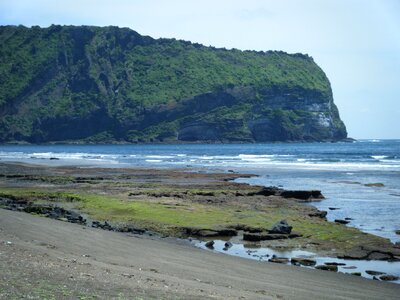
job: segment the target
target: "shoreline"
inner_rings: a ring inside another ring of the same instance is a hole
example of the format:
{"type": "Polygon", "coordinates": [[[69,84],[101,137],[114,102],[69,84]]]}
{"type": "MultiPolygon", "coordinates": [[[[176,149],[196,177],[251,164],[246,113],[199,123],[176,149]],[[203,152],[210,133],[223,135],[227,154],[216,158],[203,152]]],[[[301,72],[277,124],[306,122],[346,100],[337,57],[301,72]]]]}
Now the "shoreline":
{"type": "MultiPolygon", "coordinates": [[[[207,225],[200,222],[204,220],[194,219],[192,226],[186,227],[178,222],[176,227],[182,228],[181,232],[158,231],[163,228],[157,226],[149,229],[160,234],[169,235],[177,237],[203,237],[236,236],[235,231],[242,231],[248,227],[248,236],[252,238],[251,234],[262,234],[268,232],[268,224],[272,225],[281,218],[290,217],[290,213],[294,214],[294,219],[307,217],[304,221],[313,222],[318,221],[324,225],[336,225],[333,229],[354,234],[359,234],[367,238],[363,242],[373,239],[372,245],[360,245],[379,251],[379,248],[393,248],[393,244],[385,238],[365,233],[355,228],[344,226],[344,222],[327,222],[326,217],[326,212],[317,210],[311,203],[324,201],[324,195],[319,191],[308,190],[304,191],[288,190],[275,187],[266,187],[235,182],[235,179],[256,177],[259,175],[234,172],[219,172],[215,170],[204,171],[204,169],[188,168],[175,169],[167,168],[125,167],[114,168],[94,166],[53,166],[35,165],[27,163],[10,163],[0,162],[0,192],[10,188],[27,192],[26,197],[31,197],[30,192],[36,193],[35,189],[43,192],[42,198],[47,198],[46,191],[59,193],[63,192],[72,193],[79,190],[83,191],[84,196],[101,194],[107,196],[113,196],[112,201],[118,200],[128,204],[142,201],[175,209],[185,202],[191,202],[184,210],[195,210],[197,206],[190,207],[190,204],[201,205],[201,209],[209,210],[213,208],[219,209],[234,208],[234,215],[227,215],[222,217],[232,217],[239,221],[243,216],[236,217],[245,209],[247,213],[257,210],[282,211],[276,217],[273,213],[265,216],[276,219],[271,221],[246,219],[246,213],[244,213],[244,223],[227,222],[218,224],[218,220],[207,225]],[[203,231],[216,231],[210,234],[198,232],[203,231]]],[[[56,201],[55,206],[70,208],[96,221],[110,221],[120,225],[126,225],[136,221],[135,218],[126,219],[122,218],[111,219],[111,215],[102,214],[100,219],[92,218],[96,212],[60,201],[56,201]]],[[[287,243],[288,239],[275,243],[269,239],[272,247],[285,248],[304,248],[304,241],[299,244],[287,243]]],[[[327,254],[325,247],[315,247],[310,249],[323,254],[327,254]]],[[[33,196],[32,201],[24,202],[24,205],[30,205],[38,200],[43,205],[43,199],[38,199],[33,196]]],[[[349,249],[345,250],[338,248],[334,254],[345,254],[349,249]]],[[[393,256],[400,260],[400,250],[392,249],[396,252],[393,256]]],[[[191,215],[205,213],[201,210],[191,215]]],[[[294,232],[299,229],[294,225],[294,232]]],[[[138,223],[139,227],[147,225],[138,223]]],[[[153,205],[150,210],[157,209],[153,205]]],[[[160,213],[169,214],[165,210],[160,213]]],[[[260,217],[258,214],[250,217],[260,217]]],[[[380,252],[390,252],[386,249],[380,252]]],[[[118,209],[125,208],[120,205],[118,209]]],[[[299,234],[302,239],[303,234],[299,234]]]]}
{"type": "Polygon", "coordinates": [[[397,299],[400,289],[399,285],[365,279],[350,275],[269,263],[264,263],[205,251],[183,244],[157,238],[149,238],[106,231],[34,216],[27,214],[0,209],[0,269],[8,272],[0,272],[0,296],[9,297],[18,297],[27,296],[47,298],[94,298],[108,299],[112,298],[127,299],[134,297],[146,299],[308,299],[315,298],[322,299],[397,299]]]}
{"type": "MultiPolygon", "coordinates": [[[[42,205],[43,199],[55,194],[45,194],[43,190],[59,193],[83,190],[85,195],[89,193],[105,193],[109,196],[118,197],[118,201],[139,202],[144,197],[155,205],[167,206],[175,210],[181,206],[183,201],[190,202],[191,206],[184,209],[192,209],[207,208],[209,213],[215,213],[215,209],[230,210],[233,206],[236,210],[252,207],[244,215],[255,210],[275,209],[284,210],[295,218],[303,218],[317,222],[317,226],[331,226],[340,233],[347,232],[353,234],[358,232],[362,240],[366,244],[340,252],[364,257],[366,252],[381,255],[378,259],[389,259],[397,256],[397,252],[391,256],[384,258],[381,254],[387,253],[389,245],[385,239],[363,234],[356,230],[337,224],[325,224],[318,210],[291,198],[287,199],[276,195],[265,196],[261,192],[263,187],[238,184],[229,180],[247,175],[235,173],[208,173],[183,170],[136,168],[111,169],[95,167],[91,168],[65,167],[51,167],[35,166],[27,164],[9,164],[0,163],[2,181],[0,189],[2,196],[11,190],[28,193],[32,198],[32,190],[37,194],[40,189],[42,199],[35,198],[34,201],[40,200],[42,205]],[[235,202],[234,198],[240,198],[241,203],[235,202]],[[316,214],[312,219],[308,214],[316,214]],[[209,203],[210,199],[215,199],[209,203]]],[[[322,255],[327,253],[335,243],[319,244],[311,243],[315,238],[306,237],[299,226],[294,226],[294,230],[302,232],[300,238],[274,240],[265,242],[270,246],[278,248],[315,250],[322,255]]],[[[236,229],[232,227],[221,227],[217,228],[208,225],[191,228],[189,234],[185,237],[202,232],[201,237],[209,239],[217,239],[221,230],[236,229]]],[[[153,230],[167,236],[182,237],[176,227],[168,228],[166,232],[159,232],[156,225],[145,230],[153,230]]],[[[249,225],[251,230],[258,229],[266,230],[270,221],[261,226],[258,221],[259,226],[249,225]]],[[[70,203],[64,203],[58,200],[57,205],[72,208],[70,203]]],[[[89,210],[89,214],[99,215],[98,211],[89,210]]],[[[226,217],[218,210],[215,216],[226,217]]],[[[136,229],[144,229],[135,223],[136,229]]],[[[264,215],[272,218],[275,214],[264,215]]],[[[103,219],[99,219],[101,224],[105,224],[103,219]]],[[[141,223],[149,226],[147,222],[141,223]]]]}

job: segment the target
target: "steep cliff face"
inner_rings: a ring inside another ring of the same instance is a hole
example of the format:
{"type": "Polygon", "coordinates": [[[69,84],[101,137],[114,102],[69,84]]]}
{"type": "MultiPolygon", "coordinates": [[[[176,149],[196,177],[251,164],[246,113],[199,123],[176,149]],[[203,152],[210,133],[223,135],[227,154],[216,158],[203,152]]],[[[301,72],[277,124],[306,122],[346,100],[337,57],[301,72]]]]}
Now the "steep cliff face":
{"type": "Polygon", "coordinates": [[[347,133],[334,102],[329,82],[324,73],[309,56],[272,51],[262,52],[219,49],[172,39],[154,39],[141,35],[127,28],[75,26],[52,26],[48,28],[13,26],[0,26],[0,142],[16,141],[43,142],[79,140],[89,142],[145,142],[204,141],[243,142],[296,141],[333,141],[346,138],[347,133]]]}

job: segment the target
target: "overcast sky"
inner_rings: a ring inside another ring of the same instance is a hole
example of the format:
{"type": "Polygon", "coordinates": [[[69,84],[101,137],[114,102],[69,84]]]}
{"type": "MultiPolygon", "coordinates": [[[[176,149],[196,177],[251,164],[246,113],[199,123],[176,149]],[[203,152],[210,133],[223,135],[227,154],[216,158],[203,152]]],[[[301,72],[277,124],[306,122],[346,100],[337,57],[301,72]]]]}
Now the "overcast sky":
{"type": "Polygon", "coordinates": [[[220,47],[256,50],[282,50],[291,53],[301,52],[310,54],[326,73],[331,82],[335,101],[339,108],[341,116],[348,128],[349,136],[356,138],[400,138],[400,0],[281,0],[277,1],[261,0],[192,0],[32,0],[0,0],[0,24],[6,25],[15,24],[48,26],[52,24],[93,25],[114,25],[131,28],[145,35],[182,39],[220,47]]]}

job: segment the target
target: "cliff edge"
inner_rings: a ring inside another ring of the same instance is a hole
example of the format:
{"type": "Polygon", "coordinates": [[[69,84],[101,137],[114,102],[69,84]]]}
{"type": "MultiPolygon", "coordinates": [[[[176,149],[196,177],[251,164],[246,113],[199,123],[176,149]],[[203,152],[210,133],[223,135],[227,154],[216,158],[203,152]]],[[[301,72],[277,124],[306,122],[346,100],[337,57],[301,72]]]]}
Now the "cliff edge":
{"type": "Polygon", "coordinates": [[[47,28],[16,26],[0,26],[0,142],[24,141],[34,143],[62,141],[76,141],[96,143],[109,142],[263,142],[286,141],[337,141],[347,138],[347,132],[334,103],[330,83],[323,71],[307,54],[289,54],[279,51],[259,52],[221,49],[174,39],[154,39],[127,28],[82,26],[65,26],[53,25],[47,28]]]}

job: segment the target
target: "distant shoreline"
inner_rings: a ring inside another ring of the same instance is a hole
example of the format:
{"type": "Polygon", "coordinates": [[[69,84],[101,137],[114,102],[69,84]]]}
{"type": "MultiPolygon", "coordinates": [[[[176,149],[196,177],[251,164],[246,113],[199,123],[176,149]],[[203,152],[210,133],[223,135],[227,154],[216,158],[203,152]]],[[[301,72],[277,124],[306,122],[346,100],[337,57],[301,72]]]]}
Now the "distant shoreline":
{"type": "MultiPolygon", "coordinates": [[[[0,142],[0,146],[15,145],[36,145],[40,146],[53,145],[168,145],[197,144],[284,144],[288,144],[321,143],[350,143],[355,142],[363,139],[355,139],[351,137],[339,140],[332,140],[310,141],[306,140],[286,141],[279,141],[257,142],[235,140],[229,141],[230,140],[217,141],[213,140],[207,141],[183,141],[163,142],[159,141],[149,142],[135,142],[135,143],[123,141],[112,141],[96,142],[78,141],[80,140],[72,141],[57,141],[41,143],[32,143],[25,141],[12,141],[1,143],[0,142]]],[[[385,139],[388,140],[393,140],[391,139],[385,139]]]]}

